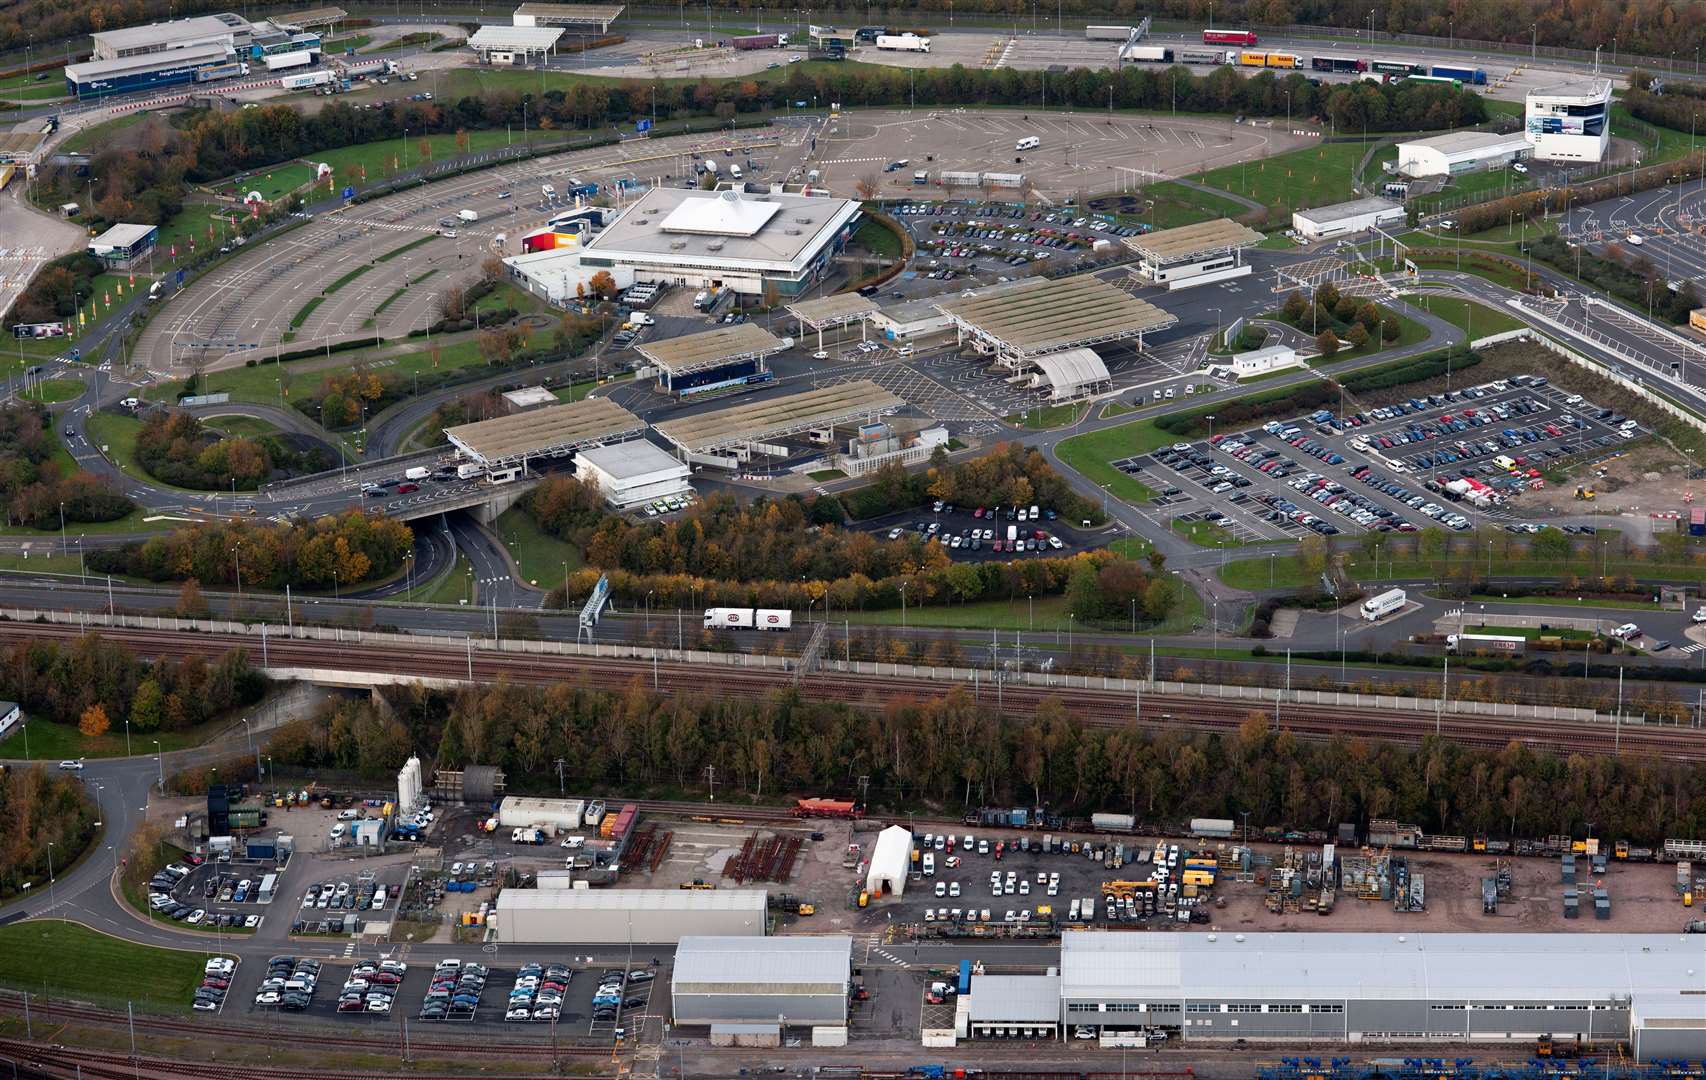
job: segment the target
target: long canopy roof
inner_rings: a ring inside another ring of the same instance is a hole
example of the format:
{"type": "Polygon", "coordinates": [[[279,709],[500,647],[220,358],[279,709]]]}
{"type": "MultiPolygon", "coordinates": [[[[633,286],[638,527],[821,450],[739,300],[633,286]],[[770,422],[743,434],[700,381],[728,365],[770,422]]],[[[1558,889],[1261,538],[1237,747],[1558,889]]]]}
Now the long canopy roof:
{"type": "Polygon", "coordinates": [[[612,400],[593,397],[581,401],[453,427],[445,429],[445,436],[466,455],[489,465],[583,446],[596,445],[643,432],[645,423],[612,400]]]}
{"type": "Polygon", "coordinates": [[[903,408],[907,402],[871,380],[859,380],[673,419],[655,425],[657,432],[685,451],[703,453],[748,442],[754,442],[891,412],[903,408]]]}
{"type": "Polygon", "coordinates": [[[1010,353],[1028,357],[1090,343],[1127,337],[1173,325],[1175,317],[1088,273],[1056,280],[1037,278],[956,298],[937,306],[963,329],[1010,353]]]}

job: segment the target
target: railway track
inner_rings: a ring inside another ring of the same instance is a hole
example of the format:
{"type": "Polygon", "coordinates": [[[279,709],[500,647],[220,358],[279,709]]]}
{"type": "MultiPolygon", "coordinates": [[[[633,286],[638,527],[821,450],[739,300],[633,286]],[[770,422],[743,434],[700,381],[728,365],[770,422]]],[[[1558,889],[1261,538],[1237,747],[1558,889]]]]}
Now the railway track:
{"type": "MultiPolygon", "coordinates": [[[[367,1025],[344,1034],[294,1023],[287,1027],[273,1027],[214,1019],[203,1021],[137,1014],[133,1019],[137,1031],[146,1035],[204,1041],[212,1031],[229,1040],[241,1040],[261,1044],[281,1040],[293,1048],[306,1047],[329,1052],[373,1053],[394,1051],[401,1060],[405,1046],[400,1027],[386,1030],[367,1025]]],[[[609,1046],[560,1045],[554,1050],[548,1042],[502,1042],[483,1037],[474,1045],[466,1040],[442,1041],[419,1033],[434,1030],[432,1026],[413,1027],[406,1047],[411,1058],[501,1057],[519,1060],[535,1060],[556,1057],[583,1059],[609,1056],[609,1046]]],[[[128,1015],[86,1006],[32,999],[29,1011],[35,1022],[54,1021],[63,1024],[81,1024],[123,1030],[128,1015]]],[[[22,1016],[21,999],[0,1000],[0,1012],[22,1016]]]]}
{"type": "MultiPolygon", "coordinates": [[[[1706,761],[1706,729],[1628,725],[1617,728],[1580,722],[1431,712],[1423,700],[1413,709],[1368,710],[1320,705],[1280,707],[1278,724],[1300,736],[1320,738],[1342,735],[1413,743],[1436,734],[1470,746],[1493,749],[1515,742],[1558,753],[1651,754],[1683,761],[1706,761]]],[[[593,689],[618,690],[655,681],[659,693],[705,693],[707,671],[692,664],[606,657],[596,659],[474,651],[436,649],[411,643],[407,648],[367,643],[359,653],[337,643],[276,639],[268,642],[268,662],[277,666],[388,673],[399,671],[451,680],[466,680],[471,661],[475,682],[503,680],[521,684],[571,683],[593,689]]],[[[1091,726],[1139,726],[1223,732],[1234,731],[1254,713],[1273,714],[1272,704],[1189,695],[1144,694],[1141,717],[1136,715],[1134,697],[1113,691],[1008,684],[1001,692],[1002,708],[1015,715],[1030,712],[1044,699],[1070,693],[1076,717],[1091,726]]],[[[715,670],[715,689],[722,694],[758,696],[789,689],[810,700],[876,708],[897,699],[931,699],[944,695],[943,684],[891,676],[820,672],[795,683],[789,672],[731,667],[715,670]]],[[[234,647],[253,651],[254,641],[242,635],[117,628],[102,634],[146,656],[168,659],[216,655],[234,647]]],[[[73,639],[85,631],[70,625],[0,623],[0,643],[48,638],[73,639]]],[[[641,805],[658,812],[723,820],[703,803],[658,803],[641,805]]],[[[728,812],[730,823],[789,819],[787,811],[738,809],[728,812]]]]}
{"type": "MultiPolygon", "coordinates": [[[[46,1071],[48,1075],[92,1078],[96,1080],[406,1080],[419,1080],[424,1077],[464,1078],[470,1074],[465,1070],[450,1072],[383,1072],[375,1070],[337,1071],[318,1066],[276,1066],[171,1060],[145,1056],[134,1058],[122,1053],[0,1038],[0,1057],[46,1071]]],[[[601,1071],[594,1062],[576,1062],[575,1075],[593,1077],[618,1075],[614,1062],[601,1071]]],[[[482,1067],[478,1071],[480,1076],[503,1076],[503,1072],[482,1067]]],[[[608,1050],[598,1055],[609,1062],[608,1050]]],[[[533,1070],[521,1075],[536,1076],[533,1070]]]]}

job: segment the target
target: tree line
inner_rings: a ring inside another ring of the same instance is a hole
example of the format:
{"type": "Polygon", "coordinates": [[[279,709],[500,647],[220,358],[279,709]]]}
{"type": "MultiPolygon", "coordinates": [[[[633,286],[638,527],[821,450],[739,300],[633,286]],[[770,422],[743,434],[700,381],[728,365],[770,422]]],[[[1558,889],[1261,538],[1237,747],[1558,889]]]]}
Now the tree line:
{"type": "Polygon", "coordinates": [[[257,587],[281,590],[287,585],[317,589],[343,589],[396,574],[413,547],[413,532],[407,525],[380,514],[353,509],[339,514],[281,524],[241,520],[203,522],[115,549],[89,552],[90,569],[103,573],[125,574],[154,581],[194,581],[206,585],[257,587]]]}
{"type": "Polygon", "coordinates": [[[229,651],[210,662],[198,656],[179,661],[149,661],[138,658],[129,648],[91,633],[64,644],[50,640],[15,644],[0,654],[0,695],[19,704],[30,719],[77,725],[93,738],[129,720],[136,733],[192,728],[228,709],[260,700],[267,683],[242,650],[229,651]]]}
{"type": "Polygon", "coordinates": [[[1029,715],[1002,715],[962,687],[925,701],[896,701],[874,708],[802,700],[793,689],[749,699],[704,692],[661,697],[637,682],[624,693],[597,691],[562,683],[536,688],[501,683],[445,693],[416,686],[388,690],[383,710],[369,701],[330,704],[278,731],[266,751],[277,760],[389,777],[412,750],[445,769],[485,763],[505,770],[512,791],[557,791],[556,761],[570,784],[625,793],[699,797],[707,766],[715,766],[721,798],[774,802],[798,795],[853,795],[865,776],[877,812],[926,809],[949,813],[980,804],[1045,805],[1076,816],[1100,810],[1132,813],[1145,822],[1176,823],[1192,816],[1232,817],[1249,810],[1252,824],[1329,829],[1339,822],[1391,816],[1443,833],[1530,836],[1576,832],[1590,819],[1602,834],[1644,842],[1706,835],[1706,767],[1663,759],[1548,754],[1514,743],[1494,751],[1430,739],[1418,748],[1345,737],[1309,742],[1255,714],[1234,735],[1203,734],[1087,724],[1061,698],[1044,698],[1029,715]]]}
{"type": "Polygon", "coordinates": [[[7,524],[46,529],[58,527],[62,506],[66,524],[102,522],[121,518],[133,508],[133,502],[108,480],[83,470],[67,470],[50,427],[52,414],[39,405],[15,403],[0,409],[0,499],[4,499],[7,524]]]}
{"type": "Polygon", "coordinates": [[[39,765],[0,770],[0,896],[14,896],[28,883],[45,882],[49,877],[50,848],[53,874],[63,874],[94,839],[99,810],[82,783],[72,775],[51,772],[39,765]]]}

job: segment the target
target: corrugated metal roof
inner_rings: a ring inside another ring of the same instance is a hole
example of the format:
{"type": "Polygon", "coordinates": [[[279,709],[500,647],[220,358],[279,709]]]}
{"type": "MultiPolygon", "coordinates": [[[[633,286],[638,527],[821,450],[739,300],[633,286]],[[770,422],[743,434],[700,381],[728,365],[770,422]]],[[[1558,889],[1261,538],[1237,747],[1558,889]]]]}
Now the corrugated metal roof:
{"type": "Polygon", "coordinates": [[[1262,239],[1261,233],[1230,219],[1224,218],[1127,238],[1126,244],[1141,255],[1155,262],[1166,263],[1223,250],[1254,245],[1262,239]]]}
{"type": "Polygon", "coordinates": [[[747,983],[764,986],[795,984],[814,984],[844,987],[851,970],[852,937],[845,935],[815,935],[762,938],[727,936],[684,936],[678,945],[672,981],[678,992],[685,985],[747,983]]]}
{"type": "Polygon", "coordinates": [[[1058,1023],[1061,1014],[1060,977],[1043,975],[981,975],[973,977],[969,999],[971,1022],[1058,1023]]]}
{"type": "Polygon", "coordinates": [[[1070,393],[1082,387],[1108,381],[1111,377],[1105,363],[1099,355],[1089,348],[1080,348],[1036,357],[1032,361],[1039,367],[1051,386],[1060,394],[1070,393]]]}
{"type": "Polygon", "coordinates": [[[815,327],[820,326],[826,327],[874,312],[878,307],[872,300],[855,292],[839,294],[786,304],[786,310],[795,317],[815,327]]]}
{"type": "Polygon", "coordinates": [[[939,309],[961,324],[1012,351],[1024,355],[1059,350],[1092,341],[1131,335],[1173,324],[1175,317],[1088,273],[1054,280],[1035,278],[940,302],[939,309]]]}
{"type": "Polygon", "coordinates": [[[895,411],[905,405],[905,401],[871,380],[859,380],[665,421],[654,425],[659,434],[687,451],[706,452],[739,442],[754,441],[895,411]]]}
{"type": "Polygon", "coordinates": [[[1679,935],[1569,934],[1180,933],[1149,935],[1071,930],[1062,935],[1061,996],[1067,1000],[1403,1000],[1545,1001],[1603,999],[1610,995],[1675,995],[1680,989],[1700,989],[1706,966],[1706,939],[1679,935]]]}
{"type": "Polygon", "coordinates": [[[1321,224],[1350,219],[1370,214],[1403,211],[1399,203],[1381,197],[1368,197],[1343,203],[1296,211],[1296,216],[1317,224],[1321,224]]]}
{"type": "Polygon", "coordinates": [[[1521,131],[1508,134],[1480,131],[1454,131],[1439,135],[1401,142],[1399,148],[1401,153],[1405,147],[1424,147],[1452,155],[1481,150],[1499,151],[1507,147],[1524,148],[1528,145],[1521,131]]]}
{"type": "Polygon", "coordinates": [[[680,374],[705,365],[714,366],[726,360],[769,354],[783,349],[783,341],[754,322],[745,322],[673,338],[640,342],[635,348],[646,358],[673,373],[680,374]]]}
{"type": "MultiPolygon", "coordinates": [[[[704,890],[670,889],[603,889],[569,890],[503,889],[497,897],[498,911],[537,910],[736,911],[765,912],[767,891],[759,889],[726,889],[704,890]]],[[[740,938],[750,944],[753,939],[740,938]]]]}
{"type": "Polygon", "coordinates": [[[487,463],[608,439],[617,435],[643,431],[644,422],[624,408],[606,398],[588,398],[581,401],[444,429],[447,438],[473,456],[487,463]]]}
{"type": "Polygon", "coordinates": [[[544,50],[553,47],[564,32],[561,27],[499,26],[485,25],[468,38],[468,45],[478,50],[544,50]]]}
{"type": "Polygon", "coordinates": [[[625,10],[622,5],[567,4],[528,2],[520,4],[514,12],[515,16],[531,16],[537,18],[571,21],[608,23],[615,20],[625,10]]]}

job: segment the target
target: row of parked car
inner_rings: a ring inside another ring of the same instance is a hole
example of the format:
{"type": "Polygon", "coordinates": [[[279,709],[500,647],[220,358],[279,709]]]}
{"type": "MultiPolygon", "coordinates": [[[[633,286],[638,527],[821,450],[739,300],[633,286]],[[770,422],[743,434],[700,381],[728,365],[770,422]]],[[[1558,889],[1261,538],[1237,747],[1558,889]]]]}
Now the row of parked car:
{"type": "Polygon", "coordinates": [[[303,908],[342,910],[382,910],[386,905],[388,897],[386,886],[376,884],[372,879],[363,879],[353,887],[349,881],[318,883],[311,885],[305,892],[302,904],[303,908]]]}
{"type": "Polygon", "coordinates": [[[321,968],[320,961],[290,956],[274,956],[269,959],[267,973],[256,993],[254,1004],[258,1006],[275,1006],[290,1011],[303,1012],[310,1005],[316,989],[321,968]]]}
{"type": "Polygon", "coordinates": [[[193,995],[192,1006],[196,1011],[218,1011],[222,1006],[235,971],[236,961],[226,957],[213,957],[206,961],[204,968],[204,979],[193,995]]]}
{"type": "Polygon", "coordinates": [[[572,978],[572,970],[563,964],[552,964],[548,968],[536,963],[528,963],[518,970],[515,981],[510,991],[505,1016],[505,1021],[556,1021],[560,1015],[563,996],[572,978]]]}
{"type": "MultiPolygon", "coordinates": [[[[621,969],[607,969],[602,973],[592,1001],[592,1019],[596,1022],[615,1022],[622,1008],[643,1008],[647,1003],[646,995],[633,995],[629,993],[634,984],[649,983],[655,976],[654,972],[647,970],[625,971],[621,969]]],[[[618,1029],[618,1038],[623,1033],[618,1029]]]]}
{"type": "Polygon", "coordinates": [[[475,963],[465,964],[458,959],[445,959],[436,964],[419,1016],[424,1020],[472,1020],[479,1006],[489,971],[485,966],[475,963]]]}
{"type": "MultiPolygon", "coordinates": [[[[1366,464],[1351,472],[1352,477],[1378,490],[1409,507],[1458,531],[1462,531],[1470,527],[1471,523],[1464,515],[1448,509],[1413,492],[1398,482],[1386,479],[1373,472],[1366,464]]],[[[1429,480],[1428,487],[1438,487],[1443,493],[1443,486],[1429,480]]],[[[1400,531],[1416,531],[1413,525],[1400,531]]]]}
{"type": "Polygon", "coordinates": [[[387,959],[380,961],[362,961],[357,963],[343,986],[336,1008],[338,1013],[359,1013],[377,1015],[389,1015],[408,966],[400,961],[387,959]]]}

